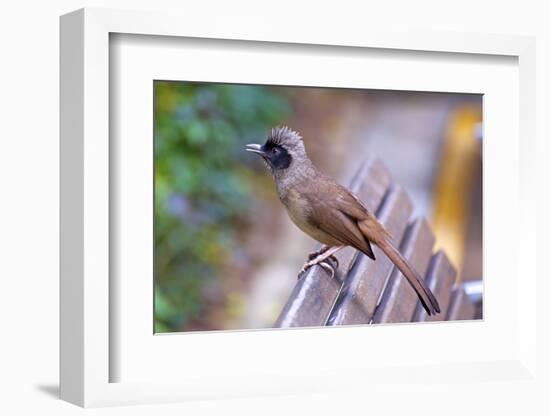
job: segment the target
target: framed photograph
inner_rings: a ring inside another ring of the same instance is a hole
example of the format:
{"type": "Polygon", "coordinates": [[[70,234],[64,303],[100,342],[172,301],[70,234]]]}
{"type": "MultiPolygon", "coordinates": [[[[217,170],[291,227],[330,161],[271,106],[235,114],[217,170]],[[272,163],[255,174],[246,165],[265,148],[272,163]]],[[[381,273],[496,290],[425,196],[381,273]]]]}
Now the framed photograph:
{"type": "Polygon", "coordinates": [[[534,39],[501,35],[365,31],[361,36],[302,33],[296,28],[280,32],[251,25],[236,33],[230,25],[211,27],[172,14],[85,9],[61,17],[61,398],[83,407],[357,389],[384,390],[399,380],[399,386],[533,379],[535,366],[535,288],[533,220],[534,201],[528,179],[534,165],[532,116],[535,108],[534,39]],[[516,226],[504,226],[508,218],[520,218],[516,226]]]}

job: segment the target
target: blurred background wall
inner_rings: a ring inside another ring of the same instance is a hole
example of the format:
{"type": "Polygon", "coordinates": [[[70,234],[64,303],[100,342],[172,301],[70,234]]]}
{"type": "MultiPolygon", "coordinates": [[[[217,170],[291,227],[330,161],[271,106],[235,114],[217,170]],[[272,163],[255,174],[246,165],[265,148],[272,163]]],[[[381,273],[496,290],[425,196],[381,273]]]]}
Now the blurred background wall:
{"type": "Polygon", "coordinates": [[[415,215],[425,215],[434,227],[437,246],[445,249],[459,273],[458,279],[482,279],[482,140],[481,127],[482,99],[480,95],[441,93],[190,83],[156,81],[155,90],[155,332],[201,330],[264,328],[272,326],[295,283],[297,272],[315,243],[290,222],[277,197],[271,177],[259,158],[243,150],[246,143],[263,143],[272,125],[286,124],[301,133],[310,156],[318,168],[346,184],[367,154],[375,154],[387,165],[395,180],[407,190],[415,205],[415,215]]]}

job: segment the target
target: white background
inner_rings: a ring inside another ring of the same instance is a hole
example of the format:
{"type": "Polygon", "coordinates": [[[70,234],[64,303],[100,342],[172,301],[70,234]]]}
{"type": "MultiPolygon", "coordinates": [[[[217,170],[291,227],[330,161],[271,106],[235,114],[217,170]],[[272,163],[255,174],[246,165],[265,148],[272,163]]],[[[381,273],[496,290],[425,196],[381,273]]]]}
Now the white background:
{"type": "MultiPolygon", "coordinates": [[[[1,7],[0,18],[2,60],[0,64],[1,129],[0,174],[3,199],[0,205],[0,274],[2,281],[0,307],[3,339],[0,349],[0,369],[2,377],[0,392],[0,412],[4,414],[25,414],[39,412],[49,414],[73,414],[83,410],[53,398],[57,393],[58,359],[58,15],[85,6],[175,10],[188,12],[193,18],[232,19],[238,27],[239,19],[256,18],[268,24],[279,24],[282,31],[289,25],[299,25],[306,30],[309,24],[324,25],[328,31],[337,31],[339,27],[364,27],[374,22],[392,27],[415,27],[448,30],[537,35],[539,189],[547,194],[539,201],[538,247],[541,259],[548,246],[541,237],[548,232],[548,220],[541,215],[550,212],[548,202],[548,166],[550,130],[544,116],[550,115],[550,33],[545,2],[521,1],[510,6],[502,1],[463,1],[459,4],[433,1],[397,2],[327,2],[330,7],[322,7],[320,2],[273,1],[270,5],[263,2],[211,2],[203,0],[192,5],[179,1],[53,1],[47,2],[18,1],[1,7]]],[[[206,402],[92,410],[101,414],[221,414],[295,414],[303,412],[321,414],[419,412],[425,411],[419,400],[401,391],[397,398],[388,384],[387,394],[374,397],[367,392],[362,395],[339,392],[330,394],[206,402]]],[[[472,387],[467,397],[452,397],[453,385],[434,386],[431,392],[412,391],[411,395],[422,394],[432,413],[455,414],[510,411],[525,414],[549,414],[545,392],[532,390],[527,382],[519,386],[501,382],[480,384],[472,387]]],[[[539,285],[539,338],[546,336],[539,355],[539,369],[548,378],[548,330],[542,333],[543,325],[548,328],[549,308],[543,293],[550,293],[548,282],[539,285]]]]}

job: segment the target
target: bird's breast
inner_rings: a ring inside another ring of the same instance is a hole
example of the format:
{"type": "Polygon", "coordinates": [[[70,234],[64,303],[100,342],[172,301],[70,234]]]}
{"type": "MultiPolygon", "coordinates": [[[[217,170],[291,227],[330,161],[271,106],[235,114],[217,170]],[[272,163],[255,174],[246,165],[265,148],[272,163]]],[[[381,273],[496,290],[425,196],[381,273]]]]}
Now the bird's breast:
{"type": "Polygon", "coordinates": [[[308,200],[296,190],[292,189],[281,196],[281,200],[287,209],[289,215],[293,222],[301,228],[307,224],[309,215],[311,211],[310,206],[308,200]]]}

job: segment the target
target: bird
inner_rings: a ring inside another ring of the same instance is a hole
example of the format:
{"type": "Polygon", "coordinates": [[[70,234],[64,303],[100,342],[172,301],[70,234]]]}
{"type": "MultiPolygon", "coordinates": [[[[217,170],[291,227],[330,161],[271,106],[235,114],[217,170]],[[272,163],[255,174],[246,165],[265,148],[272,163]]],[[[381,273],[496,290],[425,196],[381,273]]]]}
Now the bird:
{"type": "Polygon", "coordinates": [[[350,245],[375,261],[372,244],[377,245],[402,273],[416,293],[428,315],[440,314],[440,309],[437,299],[411,264],[406,260],[393,243],[391,235],[355,194],[329,176],[318,170],[308,156],[301,134],[287,126],[278,126],[272,128],[264,144],[247,144],[245,150],[261,156],[274,179],[276,191],[290,218],[300,230],[322,244],[320,249],[310,254],[298,275],[298,279],[310,268],[316,265],[331,270],[334,277],[334,270],[328,261],[334,261],[338,269],[338,263],[334,255],[338,250],[350,245]]]}

